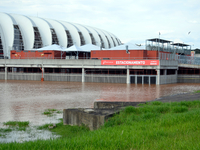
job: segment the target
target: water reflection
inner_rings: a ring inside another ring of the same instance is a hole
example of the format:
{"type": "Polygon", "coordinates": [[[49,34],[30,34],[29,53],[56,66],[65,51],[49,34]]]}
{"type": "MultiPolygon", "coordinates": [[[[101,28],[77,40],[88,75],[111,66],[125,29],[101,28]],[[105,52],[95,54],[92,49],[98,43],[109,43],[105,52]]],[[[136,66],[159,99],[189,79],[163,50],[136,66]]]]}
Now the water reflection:
{"type": "Polygon", "coordinates": [[[94,100],[115,101],[149,101],[158,98],[162,96],[172,95],[180,93],[189,92],[200,89],[200,84],[181,84],[155,85],[151,85],[119,84],[91,83],[69,82],[54,82],[26,81],[8,81],[0,80],[0,122],[15,121],[30,121],[34,125],[39,125],[43,123],[47,116],[41,115],[44,110],[49,108],[53,108],[61,110],[67,108],[76,108],[80,107],[84,108],[93,107],[94,100]]]}

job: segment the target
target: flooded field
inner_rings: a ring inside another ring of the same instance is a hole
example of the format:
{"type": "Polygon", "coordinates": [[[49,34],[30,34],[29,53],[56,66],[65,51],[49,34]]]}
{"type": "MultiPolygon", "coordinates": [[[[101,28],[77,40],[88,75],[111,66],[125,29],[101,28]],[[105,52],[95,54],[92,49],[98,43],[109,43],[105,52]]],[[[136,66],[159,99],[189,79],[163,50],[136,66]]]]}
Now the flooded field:
{"type": "Polygon", "coordinates": [[[35,126],[42,125],[46,123],[58,122],[57,118],[62,118],[62,114],[58,114],[53,117],[48,117],[41,114],[47,109],[51,109],[53,108],[61,111],[67,108],[89,108],[93,107],[93,103],[98,100],[111,101],[149,101],[164,96],[173,95],[181,93],[190,92],[197,90],[200,90],[200,84],[190,84],[186,83],[178,84],[156,85],[145,85],[137,84],[139,85],[131,84],[130,85],[124,84],[95,83],[66,82],[58,82],[24,81],[8,81],[0,80],[0,128],[3,128],[3,122],[12,121],[29,121],[31,126],[35,126]]]}

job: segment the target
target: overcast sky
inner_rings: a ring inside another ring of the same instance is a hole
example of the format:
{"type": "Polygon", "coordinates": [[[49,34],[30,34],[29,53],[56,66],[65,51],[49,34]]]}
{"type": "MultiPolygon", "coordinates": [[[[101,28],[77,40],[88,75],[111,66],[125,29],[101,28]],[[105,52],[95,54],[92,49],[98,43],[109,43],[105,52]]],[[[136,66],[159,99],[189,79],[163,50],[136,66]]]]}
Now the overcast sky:
{"type": "Polygon", "coordinates": [[[145,43],[145,39],[155,38],[159,38],[159,32],[161,33],[160,38],[177,42],[182,42],[186,44],[191,44],[193,48],[200,48],[200,0],[0,0],[0,12],[19,14],[29,16],[36,16],[44,18],[67,21],[95,27],[108,31],[114,34],[124,43],[133,40],[138,44],[145,43]]]}

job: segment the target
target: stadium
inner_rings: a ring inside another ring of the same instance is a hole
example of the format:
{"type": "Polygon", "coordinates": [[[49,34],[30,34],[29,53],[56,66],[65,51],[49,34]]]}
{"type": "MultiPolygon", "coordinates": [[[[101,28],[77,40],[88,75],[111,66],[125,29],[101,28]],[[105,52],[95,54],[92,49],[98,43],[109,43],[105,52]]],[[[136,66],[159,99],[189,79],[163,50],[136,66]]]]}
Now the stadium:
{"type": "MultiPolygon", "coordinates": [[[[187,64],[198,64],[199,60],[194,59],[191,56],[191,46],[183,43],[175,43],[171,41],[159,38],[147,39],[145,44],[138,44],[130,42],[122,44],[118,37],[111,33],[97,28],[68,22],[41,18],[37,17],[29,17],[20,15],[4,13],[0,13],[0,54],[2,59],[0,59],[0,80],[28,80],[82,82],[118,83],[137,84],[168,84],[180,82],[189,82],[187,74],[191,72],[191,68],[194,75],[199,74],[200,69],[194,67],[190,68],[187,64]],[[60,50],[51,46],[57,46],[63,49],[60,50]],[[87,48],[88,45],[93,46],[93,48],[87,48]],[[46,48],[50,46],[51,48],[46,48]]],[[[194,79],[192,82],[196,82],[196,75],[194,79]]]]}
{"type": "Polygon", "coordinates": [[[59,45],[63,47],[68,48],[73,45],[82,46],[87,44],[91,44],[107,49],[120,45],[121,45],[121,40],[113,34],[104,30],[92,27],[79,24],[62,21],[47,19],[36,17],[30,17],[22,15],[11,14],[5,13],[0,13],[0,52],[1,58],[5,57],[10,58],[10,50],[32,50],[55,44],[59,45]]]}

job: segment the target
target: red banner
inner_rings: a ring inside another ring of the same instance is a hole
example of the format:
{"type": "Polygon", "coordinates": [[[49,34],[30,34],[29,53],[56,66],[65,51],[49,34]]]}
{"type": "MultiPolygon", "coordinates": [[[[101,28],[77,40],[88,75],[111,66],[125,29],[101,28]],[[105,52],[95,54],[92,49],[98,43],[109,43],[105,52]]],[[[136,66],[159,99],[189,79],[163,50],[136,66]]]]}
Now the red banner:
{"type": "Polygon", "coordinates": [[[151,65],[155,66],[159,65],[159,60],[101,60],[101,65],[151,65]]]}

